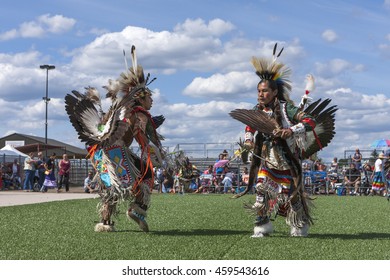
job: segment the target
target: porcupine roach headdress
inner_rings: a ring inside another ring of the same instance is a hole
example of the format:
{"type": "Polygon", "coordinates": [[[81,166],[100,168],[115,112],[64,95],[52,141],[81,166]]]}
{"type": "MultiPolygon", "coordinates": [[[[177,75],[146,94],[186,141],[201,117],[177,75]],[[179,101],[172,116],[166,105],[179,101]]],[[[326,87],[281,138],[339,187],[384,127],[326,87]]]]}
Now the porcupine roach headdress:
{"type": "Polygon", "coordinates": [[[119,78],[115,81],[109,80],[109,85],[104,87],[108,92],[106,96],[112,98],[114,101],[118,92],[120,92],[125,96],[131,91],[134,99],[142,97],[146,94],[151,94],[151,92],[147,86],[157,78],[154,78],[149,82],[150,74],[148,73],[145,80],[144,70],[142,66],[138,64],[136,54],[136,50],[135,46],[132,46],[131,51],[132,67],[128,68],[126,59],[125,55],[125,51],[123,51],[125,60],[126,67],[126,71],[121,73],[119,78]]]}
{"type": "Polygon", "coordinates": [[[284,100],[292,102],[290,98],[289,99],[289,94],[292,88],[289,78],[291,71],[292,70],[282,63],[277,62],[277,59],[281,54],[284,48],[282,48],[276,56],[277,44],[276,42],[273,51],[273,55],[272,59],[252,57],[251,61],[256,71],[256,73],[259,77],[261,81],[272,81],[276,83],[278,90],[278,96],[279,100],[284,100]]]}

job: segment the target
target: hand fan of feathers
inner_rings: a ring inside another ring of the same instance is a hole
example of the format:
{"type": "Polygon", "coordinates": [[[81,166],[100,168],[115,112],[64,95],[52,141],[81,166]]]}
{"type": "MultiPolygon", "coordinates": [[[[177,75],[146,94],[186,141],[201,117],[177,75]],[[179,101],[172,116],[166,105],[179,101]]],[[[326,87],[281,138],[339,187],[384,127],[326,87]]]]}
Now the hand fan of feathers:
{"type": "Polygon", "coordinates": [[[235,109],[229,113],[231,117],[241,122],[262,133],[269,134],[273,134],[274,129],[276,129],[278,125],[275,119],[270,118],[265,112],[245,109],[235,109]]]}
{"type": "MultiPolygon", "coordinates": [[[[336,105],[326,108],[332,100],[328,99],[321,102],[321,98],[303,110],[305,113],[310,115],[316,120],[316,126],[314,130],[321,144],[321,148],[318,144],[313,132],[311,131],[306,132],[307,148],[303,153],[303,158],[307,158],[318,151],[322,148],[327,146],[333,138],[335,134],[335,113],[337,109],[336,105]]],[[[269,134],[273,134],[274,129],[278,127],[276,120],[269,117],[265,112],[245,109],[236,109],[229,113],[234,119],[238,120],[256,130],[262,133],[269,134]]]]}
{"type": "Polygon", "coordinates": [[[102,119],[102,112],[96,108],[97,102],[91,99],[86,95],[72,90],[73,95],[68,93],[65,97],[65,108],[71,122],[78,134],[80,140],[88,145],[93,145],[97,144],[103,147],[111,144],[123,137],[129,126],[127,122],[122,121],[127,107],[131,109],[134,105],[134,91],[119,100],[115,100],[105,117],[107,121],[104,125],[103,130],[101,125],[102,119]]]}

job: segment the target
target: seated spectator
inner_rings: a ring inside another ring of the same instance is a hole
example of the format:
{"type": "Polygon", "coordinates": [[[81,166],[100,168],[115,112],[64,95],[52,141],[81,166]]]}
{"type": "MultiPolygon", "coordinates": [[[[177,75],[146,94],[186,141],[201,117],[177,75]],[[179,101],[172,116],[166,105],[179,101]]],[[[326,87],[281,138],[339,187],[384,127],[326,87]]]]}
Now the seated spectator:
{"type": "Polygon", "coordinates": [[[303,173],[304,172],[310,172],[311,170],[311,165],[308,161],[304,161],[302,164],[303,173]]]}
{"type": "Polygon", "coordinates": [[[339,178],[338,174],[334,173],[330,173],[329,175],[328,173],[329,187],[328,192],[329,194],[333,194],[335,193],[337,188],[337,184],[339,183],[339,178]]]}
{"type": "Polygon", "coordinates": [[[247,186],[248,185],[249,177],[249,172],[247,167],[244,167],[244,169],[242,175],[242,184],[243,186],[247,186]]]}
{"type": "Polygon", "coordinates": [[[223,157],[223,159],[228,159],[229,157],[229,155],[226,149],[224,150],[223,151],[221,154],[223,157]]]}
{"type": "Polygon", "coordinates": [[[321,162],[319,162],[317,170],[318,171],[326,172],[327,168],[327,166],[321,162]]]}
{"type": "Polygon", "coordinates": [[[202,173],[204,174],[208,174],[212,175],[213,173],[213,165],[209,165],[207,169],[202,173]]]}
{"type": "Polygon", "coordinates": [[[84,181],[84,192],[87,193],[93,193],[97,191],[95,188],[96,184],[97,183],[93,182],[93,176],[94,176],[92,171],[90,171],[88,172],[88,176],[84,181]]]}
{"type": "Polygon", "coordinates": [[[2,163],[1,164],[0,172],[1,176],[1,189],[3,190],[7,190],[11,187],[12,183],[11,177],[10,173],[9,168],[2,163]]]}
{"type": "Polygon", "coordinates": [[[362,184],[362,188],[364,192],[366,195],[370,193],[371,191],[372,176],[373,172],[372,170],[372,166],[370,165],[368,160],[366,160],[363,164],[363,173],[362,184]]]}
{"type": "Polygon", "coordinates": [[[213,165],[209,165],[207,169],[200,175],[199,180],[200,180],[199,187],[195,192],[196,193],[208,193],[211,191],[211,187],[213,179],[213,165]]]}
{"type": "Polygon", "coordinates": [[[165,193],[169,193],[174,191],[172,191],[174,184],[174,179],[172,175],[168,170],[164,169],[162,173],[162,192],[165,193]]]}
{"type": "Polygon", "coordinates": [[[224,173],[224,177],[222,181],[223,187],[223,193],[226,194],[229,192],[229,188],[231,192],[234,193],[233,182],[234,173],[230,171],[228,167],[225,167],[224,173]]]}
{"type": "Polygon", "coordinates": [[[332,162],[329,169],[329,173],[337,174],[338,172],[338,161],[336,157],[335,157],[332,162]]]}
{"type": "MultiPolygon", "coordinates": [[[[213,170],[213,174],[215,174],[215,178],[213,179],[213,183],[216,189],[220,187],[223,178],[222,177],[224,170],[224,169],[226,165],[222,165],[215,167],[215,165],[214,164],[213,170]]],[[[221,160],[226,160],[226,156],[221,153],[219,156],[219,159],[216,160],[216,163],[220,161],[221,160]]]]}
{"type": "Polygon", "coordinates": [[[174,193],[179,192],[181,187],[179,186],[181,185],[180,182],[180,176],[179,172],[180,173],[178,169],[175,169],[173,172],[174,176],[173,174],[173,187],[171,191],[171,193],[174,193]]]}
{"type": "MultiPolygon", "coordinates": [[[[215,167],[213,171],[213,173],[218,174],[216,175],[221,175],[223,173],[224,167],[225,166],[220,165],[222,166],[215,167]]],[[[222,154],[220,154],[218,160],[217,158],[216,163],[220,161],[221,160],[225,160],[224,155],[222,154]]]]}
{"type": "Polygon", "coordinates": [[[321,164],[321,160],[317,159],[317,161],[316,159],[313,165],[314,167],[314,171],[319,171],[320,166],[321,164]]]}
{"type": "Polygon", "coordinates": [[[355,164],[353,163],[350,164],[350,169],[347,170],[344,177],[344,184],[346,188],[347,193],[349,193],[351,195],[360,195],[359,192],[359,191],[361,184],[361,174],[359,170],[357,169],[355,164]],[[355,189],[352,192],[351,188],[355,189]]]}

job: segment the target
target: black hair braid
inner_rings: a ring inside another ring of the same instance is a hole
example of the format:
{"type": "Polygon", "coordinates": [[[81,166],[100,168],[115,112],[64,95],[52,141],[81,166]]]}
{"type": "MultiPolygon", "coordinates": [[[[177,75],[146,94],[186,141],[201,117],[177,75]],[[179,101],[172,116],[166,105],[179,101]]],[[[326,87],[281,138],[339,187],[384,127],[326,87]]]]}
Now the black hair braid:
{"type": "Polygon", "coordinates": [[[273,107],[275,118],[278,124],[279,128],[282,128],[282,115],[280,109],[279,99],[276,97],[274,100],[273,107]]]}

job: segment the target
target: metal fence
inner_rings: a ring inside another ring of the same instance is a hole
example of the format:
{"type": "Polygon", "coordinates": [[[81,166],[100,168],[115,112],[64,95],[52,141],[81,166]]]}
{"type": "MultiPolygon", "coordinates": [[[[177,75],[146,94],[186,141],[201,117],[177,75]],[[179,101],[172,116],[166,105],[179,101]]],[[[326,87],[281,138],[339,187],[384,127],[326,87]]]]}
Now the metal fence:
{"type": "Polygon", "coordinates": [[[238,143],[178,143],[173,151],[180,150],[184,151],[187,156],[191,158],[218,158],[219,154],[221,154],[225,149],[231,157],[234,153],[235,149],[238,149],[238,143]]]}

